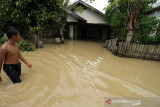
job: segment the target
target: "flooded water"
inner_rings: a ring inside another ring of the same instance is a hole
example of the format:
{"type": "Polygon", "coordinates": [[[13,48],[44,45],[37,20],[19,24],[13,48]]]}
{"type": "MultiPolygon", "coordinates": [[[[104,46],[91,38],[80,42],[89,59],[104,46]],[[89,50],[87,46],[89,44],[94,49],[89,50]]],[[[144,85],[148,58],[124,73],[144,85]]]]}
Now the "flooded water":
{"type": "Polygon", "coordinates": [[[67,43],[59,45],[53,44],[46,44],[43,49],[39,49],[35,51],[29,52],[23,52],[22,54],[28,62],[34,65],[32,69],[27,68],[23,63],[22,66],[22,76],[21,74],[22,83],[18,84],[13,84],[2,70],[2,77],[3,81],[0,85],[0,107],[104,107],[104,97],[143,97],[155,97],[160,96],[160,62],[153,61],[149,61],[129,58],[125,58],[117,57],[113,55],[106,49],[102,47],[102,43],[91,42],[85,41],[67,41],[67,43]]]}

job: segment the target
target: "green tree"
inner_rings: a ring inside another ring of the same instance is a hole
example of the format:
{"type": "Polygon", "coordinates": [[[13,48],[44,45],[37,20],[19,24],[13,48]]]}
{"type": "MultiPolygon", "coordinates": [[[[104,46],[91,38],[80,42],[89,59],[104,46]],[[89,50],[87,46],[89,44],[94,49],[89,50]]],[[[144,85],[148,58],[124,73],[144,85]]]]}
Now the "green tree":
{"type": "Polygon", "coordinates": [[[118,37],[124,40],[128,43],[130,43],[131,40],[137,41],[143,38],[152,34],[156,31],[158,20],[157,21],[155,17],[148,16],[146,13],[148,10],[152,9],[152,6],[150,6],[158,0],[109,0],[109,5],[106,9],[105,16],[104,18],[107,22],[111,27],[114,37],[118,37]],[[132,38],[133,36],[133,40],[132,38]]]}
{"type": "Polygon", "coordinates": [[[61,12],[60,10],[59,12],[61,3],[64,0],[1,0],[0,3],[0,29],[2,33],[6,27],[7,26],[13,26],[20,30],[21,33],[26,34],[30,32],[38,31],[39,30],[45,27],[50,26],[57,26],[60,21],[59,19],[61,12]]]}

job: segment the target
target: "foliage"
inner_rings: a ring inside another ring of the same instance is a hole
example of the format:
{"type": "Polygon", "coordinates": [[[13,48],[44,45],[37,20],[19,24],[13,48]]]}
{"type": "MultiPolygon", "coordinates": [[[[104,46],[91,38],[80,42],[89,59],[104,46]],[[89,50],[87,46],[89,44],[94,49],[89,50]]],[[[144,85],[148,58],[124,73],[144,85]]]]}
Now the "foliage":
{"type": "Polygon", "coordinates": [[[30,51],[34,50],[33,45],[29,42],[27,42],[19,41],[18,44],[20,48],[20,50],[25,51],[30,51]]]}
{"type": "MultiPolygon", "coordinates": [[[[25,51],[33,51],[34,50],[33,45],[29,42],[27,42],[19,41],[18,44],[20,48],[20,50],[25,51]]],[[[9,40],[7,39],[9,38],[1,38],[0,41],[0,46],[9,40]]]]}
{"type": "Polygon", "coordinates": [[[32,33],[44,28],[46,25],[55,26],[59,23],[59,19],[60,11],[59,11],[61,3],[63,0],[25,0],[1,0],[0,3],[0,27],[1,31],[0,32],[4,31],[6,26],[13,26],[18,29],[21,33],[21,35],[24,35],[30,32],[32,32],[32,33]]]}
{"type": "MultiPolygon", "coordinates": [[[[140,38],[136,40],[133,41],[136,43],[149,44],[151,44],[160,45],[160,35],[155,35],[153,36],[140,36],[140,38]]],[[[135,39],[134,37],[133,39],[135,39]]]]}
{"type": "MultiPolygon", "coordinates": [[[[5,31],[6,27],[11,26],[12,26],[18,29],[23,37],[26,36],[28,36],[29,33],[38,33],[36,32],[42,30],[47,29],[53,29],[59,28],[59,27],[63,22],[61,21],[61,17],[64,16],[64,11],[68,5],[68,3],[71,1],[69,0],[0,0],[0,35],[4,35],[3,34],[5,31]]],[[[78,10],[82,10],[79,6],[78,10]]],[[[90,2],[94,1],[95,0],[90,0],[90,2]]]]}
{"type": "Polygon", "coordinates": [[[0,38],[0,43],[3,44],[8,41],[8,38],[0,38]]]}
{"type": "Polygon", "coordinates": [[[160,45],[160,32],[157,36],[156,34],[156,39],[158,44],[160,45]]]}
{"type": "Polygon", "coordinates": [[[142,42],[145,44],[155,44],[156,43],[156,39],[155,36],[145,36],[142,42]]]}
{"type": "Polygon", "coordinates": [[[74,9],[79,12],[83,12],[84,10],[85,9],[81,6],[78,6],[74,9]]]}
{"type": "MultiPolygon", "coordinates": [[[[111,28],[112,31],[111,36],[113,38],[118,37],[122,39],[120,40],[124,40],[126,38],[127,32],[127,19],[130,11],[132,7],[135,3],[135,0],[109,0],[109,5],[106,9],[104,20],[108,22],[107,23],[111,28]]],[[[143,39],[146,35],[147,37],[149,36],[155,32],[157,28],[158,23],[158,19],[157,21],[156,17],[152,17],[147,15],[146,12],[152,8],[151,5],[152,4],[156,2],[156,0],[141,0],[140,7],[140,9],[137,22],[138,24],[138,29],[134,30],[134,34],[132,40],[134,42],[142,42],[143,39]]]]}

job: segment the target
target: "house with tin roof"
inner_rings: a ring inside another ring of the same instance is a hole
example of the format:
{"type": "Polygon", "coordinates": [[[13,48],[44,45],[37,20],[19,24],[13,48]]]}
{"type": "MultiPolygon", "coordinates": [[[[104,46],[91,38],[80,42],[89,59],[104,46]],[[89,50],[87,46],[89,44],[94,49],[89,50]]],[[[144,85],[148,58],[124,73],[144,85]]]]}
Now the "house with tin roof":
{"type": "Polygon", "coordinates": [[[74,8],[69,7],[67,10],[67,23],[66,27],[65,36],[72,39],[92,40],[100,41],[104,41],[109,38],[110,31],[108,25],[107,27],[107,23],[103,20],[104,15],[105,14],[101,12],[88,4],[81,0],[79,0],[73,4],[77,7],[79,6],[83,7],[83,11],[78,11],[74,8]]]}

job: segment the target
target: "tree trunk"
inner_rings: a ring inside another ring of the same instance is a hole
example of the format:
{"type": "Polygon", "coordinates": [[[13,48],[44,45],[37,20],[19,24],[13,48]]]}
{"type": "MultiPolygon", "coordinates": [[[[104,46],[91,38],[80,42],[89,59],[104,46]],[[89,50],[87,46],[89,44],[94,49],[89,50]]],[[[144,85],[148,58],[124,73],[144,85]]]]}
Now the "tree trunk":
{"type": "Polygon", "coordinates": [[[126,41],[124,42],[129,43],[130,43],[131,40],[133,36],[135,30],[136,31],[139,27],[137,23],[137,19],[140,11],[140,4],[141,0],[137,0],[137,1],[133,6],[132,11],[131,9],[129,15],[128,13],[127,22],[127,32],[126,41]]]}
{"type": "MultiPolygon", "coordinates": [[[[65,26],[67,22],[67,15],[66,10],[62,10],[61,22],[60,29],[61,43],[64,44],[64,32],[65,26]]],[[[67,4],[68,4],[68,3],[67,2],[67,4]]]]}
{"type": "Polygon", "coordinates": [[[133,30],[129,30],[127,34],[126,40],[125,43],[130,43],[131,40],[133,36],[133,32],[134,34],[133,30]]]}
{"type": "Polygon", "coordinates": [[[130,43],[131,40],[133,36],[133,23],[132,25],[133,21],[133,14],[134,13],[130,12],[127,19],[127,34],[125,43],[130,43]]]}
{"type": "Polygon", "coordinates": [[[160,24],[159,22],[159,27],[157,28],[156,35],[158,35],[160,31],[160,24]]]}
{"type": "Polygon", "coordinates": [[[64,25],[62,24],[60,27],[60,31],[61,43],[64,44],[64,31],[63,33],[64,29],[64,25]]]}
{"type": "Polygon", "coordinates": [[[34,34],[33,34],[35,41],[35,46],[37,50],[38,48],[38,43],[39,39],[38,35],[34,34]]]}
{"type": "Polygon", "coordinates": [[[133,26],[135,30],[139,28],[138,23],[137,25],[137,20],[140,10],[140,1],[142,0],[138,0],[136,4],[135,5],[135,9],[134,7],[135,11],[133,23],[133,26]]]}

